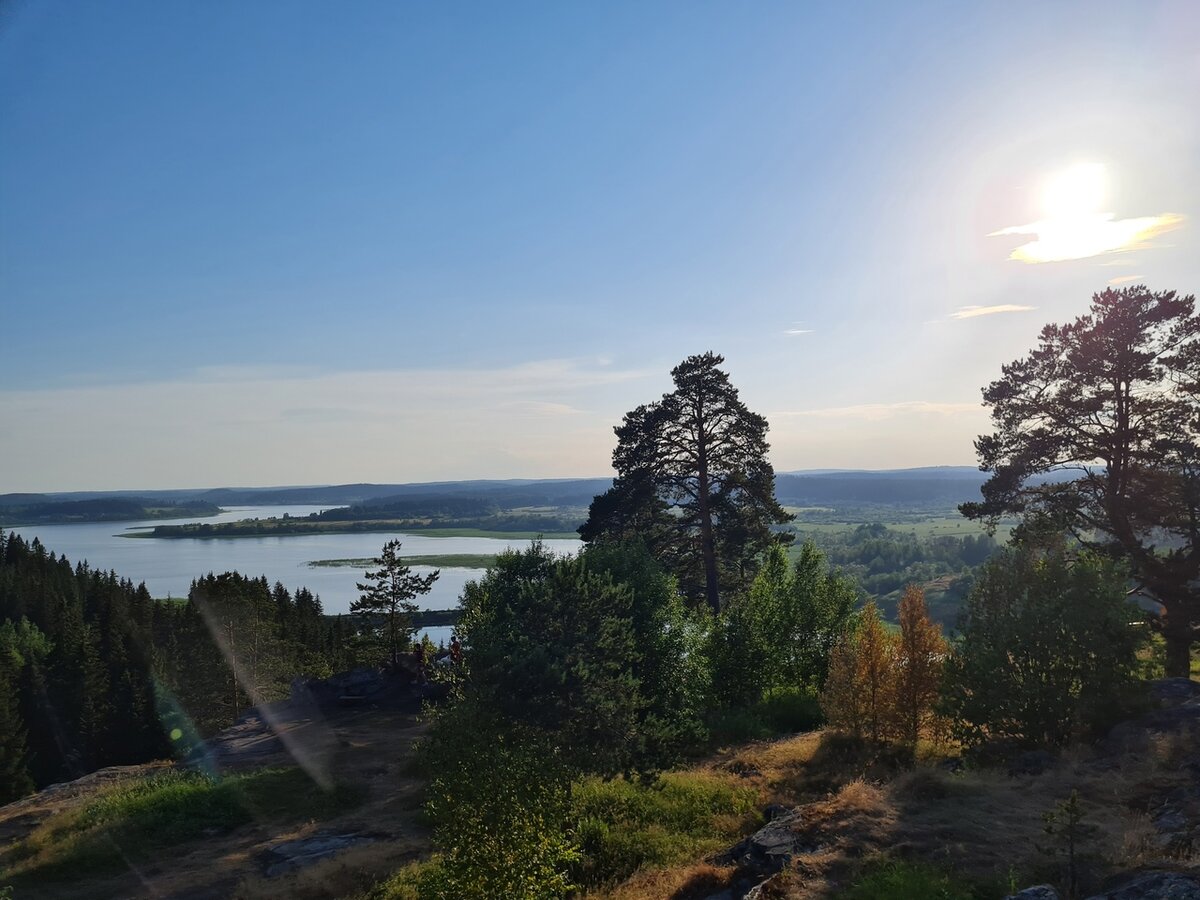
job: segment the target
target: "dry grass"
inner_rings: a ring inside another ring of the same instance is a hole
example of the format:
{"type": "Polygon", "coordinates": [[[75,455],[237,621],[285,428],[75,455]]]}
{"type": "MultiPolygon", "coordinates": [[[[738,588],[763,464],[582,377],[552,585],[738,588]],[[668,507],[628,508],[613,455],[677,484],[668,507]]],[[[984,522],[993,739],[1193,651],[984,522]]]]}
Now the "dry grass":
{"type": "Polygon", "coordinates": [[[643,900],[647,898],[669,898],[673,900],[700,900],[729,886],[734,873],[732,869],[719,867],[702,862],[694,864],[665,869],[644,870],[636,874],[622,884],[610,889],[588,895],[606,900],[643,900]]]}
{"type": "MultiPolygon", "coordinates": [[[[286,896],[310,900],[330,900],[356,893],[367,883],[429,850],[429,835],[418,817],[424,786],[407,768],[413,742],[427,730],[409,714],[367,710],[346,713],[330,724],[337,742],[331,770],[337,781],[356,786],[364,797],[362,805],[348,810],[329,809],[319,812],[320,822],[307,821],[307,816],[284,822],[255,806],[253,820],[221,834],[199,836],[154,853],[150,859],[124,860],[123,872],[74,873],[70,879],[52,882],[46,878],[24,886],[16,895],[61,900],[90,900],[97,897],[147,897],[197,895],[261,898],[286,896]],[[376,843],[350,848],[295,875],[267,878],[263,873],[263,852],[281,840],[308,836],[316,830],[378,833],[387,837],[376,843]]],[[[91,777],[63,791],[35,797],[3,809],[0,819],[0,842],[30,841],[33,850],[41,852],[40,840],[79,816],[87,805],[111,792],[170,769],[167,763],[114,772],[105,780],[91,777]]],[[[8,883],[0,871],[0,885],[8,883]]]]}
{"type": "MultiPolygon", "coordinates": [[[[1001,885],[1014,873],[1025,882],[1056,877],[1059,865],[1053,853],[1055,839],[1045,833],[1043,815],[1077,790],[1091,834],[1084,846],[1084,879],[1093,886],[1113,871],[1151,865],[1200,866],[1200,853],[1174,854],[1165,847],[1150,818],[1170,791],[1194,784],[1196,776],[1184,764],[1195,760],[1195,746],[1187,740],[1156,738],[1145,753],[1104,759],[1086,748],[1070,752],[1042,775],[1009,777],[1003,770],[971,770],[956,774],[943,770],[927,750],[915,766],[902,754],[872,749],[829,733],[815,732],[773,742],[760,742],[720,754],[705,766],[756,788],[763,802],[801,806],[802,842],[817,849],[794,860],[790,873],[775,884],[775,896],[812,899],[838,896],[867,860],[883,855],[943,867],[974,883],[1001,885]]],[[[601,896],[621,900],[702,897],[719,889],[734,872],[699,864],[640,874],[601,896]]]]}

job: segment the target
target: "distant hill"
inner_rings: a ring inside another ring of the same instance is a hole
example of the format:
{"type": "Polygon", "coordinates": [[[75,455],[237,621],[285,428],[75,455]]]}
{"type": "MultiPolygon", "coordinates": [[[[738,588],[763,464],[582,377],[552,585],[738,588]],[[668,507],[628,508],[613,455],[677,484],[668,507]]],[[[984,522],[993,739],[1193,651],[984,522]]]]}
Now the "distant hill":
{"type": "MultiPolygon", "coordinates": [[[[612,483],[610,478],[519,479],[380,484],[364,483],[329,485],[108,492],[49,493],[0,495],[0,509],[52,502],[127,499],[134,498],[146,505],[197,502],[226,506],[326,505],[355,507],[379,518],[386,511],[407,515],[420,514],[420,510],[452,507],[481,512],[488,508],[511,509],[548,507],[559,508],[586,508],[594,496],[606,490],[612,483]]],[[[787,505],[885,504],[950,506],[976,498],[987,474],[969,466],[942,466],[888,470],[800,470],[776,474],[777,496],[787,505]]]]}
{"type": "Polygon", "coordinates": [[[37,495],[4,495],[0,500],[0,523],[17,525],[131,521],[154,519],[213,516],[220,512],[220,508],[212,503],[194,500],[184,500],[173,502],[136,497],[121,496],[78,500],[58,500],[37,495]],[[11,498],[32,498],[18,502],[11,498]]]}
{"type": "Polygon", "coordinates": [[[776,478],[776,493],[781,502],[787,505],[828,505],[842,503],[952,505],[976,498],[987,474],[970,467],[931,467],[925,468],[877,471],[802,472],[779,474],[776,478]]]}

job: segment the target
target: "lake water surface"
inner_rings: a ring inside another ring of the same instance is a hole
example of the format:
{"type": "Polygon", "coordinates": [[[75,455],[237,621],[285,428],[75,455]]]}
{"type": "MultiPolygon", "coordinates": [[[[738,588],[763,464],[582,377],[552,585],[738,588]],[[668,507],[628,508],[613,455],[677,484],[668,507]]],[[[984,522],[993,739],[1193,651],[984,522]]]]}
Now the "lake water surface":
{"type": "MultiPolygon", "coordinates": [[[[249,576],[265,575],[271,584],[279,581],[292,590],[303,585],[319,595],[326,613],[345,613],[358,594],[356,584],[364,570],[350,567],[309,567],[310,560],[377,557],[384,543],[396,537],[403,542],[402,555],[464,554],[494,554],[506,549],[527,547],[529,541],[471,537],[436,537],[389,532],[211,539],[130,539],[117,535],[128,529],[190,521],[221,522],[278,516],[304,517],[332,506],[272,506],[268,507],[229,507],[217,517],[141,522],[21,526],[6,528],[30,540],[37,536],[50,552],[65,554],[73,564],[85,560],[95,569],[115,570],[120,577],[145,583],[153,597],[186,597],[192,579],[205,575],[235,570],[249,576]]],[[[419,601],[422,609],[454,608],[465,582],[482,576],[482,569],[443,568],[431,592],[419,601]]],[[[576,552],[581,542],[571,539],[546,540],[544,544],[558,552],[576,552]]],[[[435,641],[447,637],[450,629],[433,628],[428,632],[435,641]]]]}

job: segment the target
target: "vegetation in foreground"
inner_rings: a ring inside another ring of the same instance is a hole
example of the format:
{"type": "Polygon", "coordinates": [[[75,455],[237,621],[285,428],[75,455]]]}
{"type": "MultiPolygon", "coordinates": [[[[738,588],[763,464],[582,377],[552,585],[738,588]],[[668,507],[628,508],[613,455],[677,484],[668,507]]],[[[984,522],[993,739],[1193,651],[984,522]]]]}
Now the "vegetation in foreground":
{"type": "Polygon", "coordinates": [[[364,799],[361,791],[341,785],[325,792],[299,769],[266,769],[218,778],[195,772],[170,771],[110,788],[77,809],[56,815],[39,825],[29,837],[0,852],[5,876],[17,887],[37,883],[80,879],[124,870],[129,864],[160,857],[166,851],[200,837],[228,832],[248,822],[283,824],[325,818],[355,807],[364,799]]]}

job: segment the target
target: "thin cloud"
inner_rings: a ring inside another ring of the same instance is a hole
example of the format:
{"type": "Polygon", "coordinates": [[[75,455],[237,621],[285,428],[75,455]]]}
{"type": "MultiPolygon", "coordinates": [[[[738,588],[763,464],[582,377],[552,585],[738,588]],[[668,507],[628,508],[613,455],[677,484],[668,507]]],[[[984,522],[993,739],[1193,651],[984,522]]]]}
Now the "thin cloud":
{"type": "Polygon", "coordinates": [[[1094,213],[1012,226],[990,233],[988,237],[1011,236],[1034,236],[1034,240],[1019,245],[1011,252],[1009,259],[1032,264],[1084,259],[1121,251],[1144,248],[1155,238],[1182,225],[1185,217],[1172,213],[1117,220],[1114,213],[1094,213]]]}
{"type": "Polygon", "coordinates": [[[581,410],[569,404],[536,400],[520,400],[501,404],[499,407],[516,415],[531,417],[551,417],[575,415],[582,414],[581,410]]]}
{"type": "Polygon", "coordinates": [[[1113,286],[1125,283],[1139,281],[1144,279],[1144,276],[1140,275],[1130,275],[1128,276],[1123,276],[1110,279],[1107,283],[1108,285],[1113,286]]]}
{"type": "Polygon", "coordinates": [[[950,314],[949,318],[958,320],[1007,313],[1031,311],[1037,308],[1032,306],[1012,304],[1000,304],[990,306],[970,305],[962,307],[950,314]]]}
{"type": "MultiPolygon", "coordinates": [[[[662,373],[600,366],[586,360],[539,360],[506,367],[359,371],[283,377],[273,370],[249,371],[246,380],[230,380],[208,371],[190,379],[0,391],[0,445],[0,458],[23,463],[6,467],[0,479],[2,490],[126,488],[132,485],[307,484],[360,481],[396,482],[478,477],[566,477],[609,470],[613,420],[626,407],[626,386],[662,373]],[[87,433],[89,450],[83,462],[68,433],[87,433]],[[128,441],[131,433],[140,434],[135,448],[128,441]]],[[[644,386],[627,390],[635,397],[647,394],[644,386]]]]}
{"type": "Polygon", "coordinates": [[[838,419],[880,420],[915,414],[924,415],[953,416],[971,412],[977,412],[980,408],[979,403],[954,403],[923,401],[904,401],[886,404],[873,403],[807,410],[776,412],[771,416],[786,417],[808,417],[838,419]]]}
{"type": "Polygon", "coordinates": [[[788,335],[798,335],[809,334],[813,333],[813,329],[803,329],[796,328],[792,329],[788,329],[783,332],[783,334],[788,335]]]}

